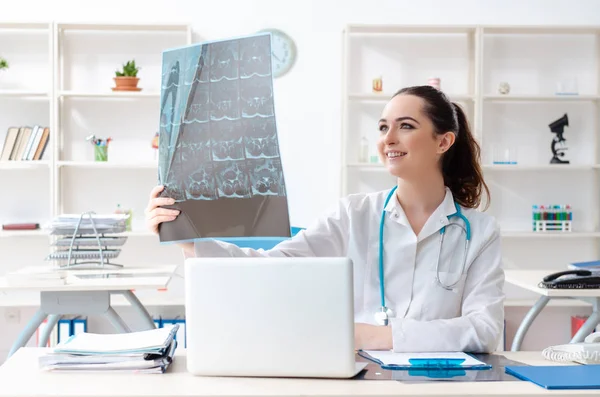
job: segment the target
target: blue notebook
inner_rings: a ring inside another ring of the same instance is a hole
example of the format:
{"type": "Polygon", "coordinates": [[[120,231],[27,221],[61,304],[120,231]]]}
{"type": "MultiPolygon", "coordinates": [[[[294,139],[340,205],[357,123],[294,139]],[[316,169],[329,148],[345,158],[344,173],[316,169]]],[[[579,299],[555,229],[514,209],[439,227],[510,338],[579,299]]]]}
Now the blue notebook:
{"type": "Polygon", "coordinates": [[[523,380],[529,381],[547,389],[600,389],[600,365],[569,365],[567,366],[508,366],[504,369],[507,373],[523,380]]]}

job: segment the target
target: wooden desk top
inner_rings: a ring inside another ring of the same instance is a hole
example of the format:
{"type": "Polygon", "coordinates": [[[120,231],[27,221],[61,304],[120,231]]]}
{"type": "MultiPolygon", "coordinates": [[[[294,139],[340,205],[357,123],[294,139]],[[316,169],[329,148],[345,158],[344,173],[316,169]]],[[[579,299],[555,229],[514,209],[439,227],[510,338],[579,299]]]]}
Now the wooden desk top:
{"type": "MultiPolygon", "coordinates": [[[[532,383],[523,381],[469,382],[436,381],[428,382],[406,382],[391,380],[361,380],[246,378],[202,377],[193,376],[186,371],[186,361],[185,350],[178,351],[173,364],[167,373],[161,374],[45,372],[38,369],[37,357],[45,350],[38,348],[21,348],[0,369],[0,397],[9,396],[32,397],[56,396],[71,397],[136,397],[191,396],[201,397],[212,396],[372,396],[461,396],[469,395],[488,396],[526,396],[549,395],[555,396],[598,395],[598,390],[548,391],[532,383]]],[[[543,359],[540,352],[500,352],[508,359],[532,365],[560,365],[543,359]]]]}

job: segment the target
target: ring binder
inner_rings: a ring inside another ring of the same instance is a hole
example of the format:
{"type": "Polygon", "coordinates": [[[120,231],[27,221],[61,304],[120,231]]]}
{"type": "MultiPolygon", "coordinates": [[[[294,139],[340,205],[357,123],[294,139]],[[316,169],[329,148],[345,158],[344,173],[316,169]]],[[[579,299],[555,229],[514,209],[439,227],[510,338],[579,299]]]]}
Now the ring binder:
{"type": "Polygon", "coordinates": [[[96,267],[112,266],[117,267],[123,267],[123,265],[109,261],[118,257],[122,247],[125,243],[128,237],[111,235],[124,232],[126,228],[126,222],[130,214],[121,214],[99,215],[92,211],[88,211],[78,215],[61,215],[52,222],[50,235],[60,236],[53,244],[57,249],[46,257],[46,261],[59,261],[58,266],[62,268],[71,268],[89,265],[96,267]]]}

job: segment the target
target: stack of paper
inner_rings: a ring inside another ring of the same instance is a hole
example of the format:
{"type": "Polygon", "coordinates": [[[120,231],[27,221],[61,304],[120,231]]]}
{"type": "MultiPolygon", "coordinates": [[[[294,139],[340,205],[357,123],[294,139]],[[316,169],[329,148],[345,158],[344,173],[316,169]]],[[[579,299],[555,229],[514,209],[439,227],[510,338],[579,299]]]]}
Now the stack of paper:
{"type": "Polygon", "coordinates": [[[77,228],[78,234],[95,234],[94,229],[99,233],[118,233],[126,231],[126,222],[130,214],[61,214],[53,220],[50,226],[51,230],[51,234],[72,235],[77,228]]]}
{"type": "Polygon", "coordinates": [[[80,333],[59,344],[49,353],[39,357],[40,368],[47,370],[126,371],[150,373],[165,373],[173,359],[177,344],[174,338],[180,324],[175,324],[167,327],[146,331],[117,334],[104,334],[80,333]]]}

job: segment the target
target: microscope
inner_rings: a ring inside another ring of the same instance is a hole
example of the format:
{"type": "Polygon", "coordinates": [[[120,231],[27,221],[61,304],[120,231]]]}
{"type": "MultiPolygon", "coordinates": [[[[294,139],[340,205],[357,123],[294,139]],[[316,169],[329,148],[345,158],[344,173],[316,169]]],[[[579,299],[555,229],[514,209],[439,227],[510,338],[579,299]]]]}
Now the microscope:
{"type": "Polygon", "coordinates": [[[569,125],[568,122],[568,117],[566,113],[562,117],[556,120],[549,125],[551,132],[556,134],[552,141],[551,148],[553,156],[550,162],[552,164],[568,164],[571,162],[568,160],[563,160],[559,158],[565,156],[564,150],[568,150],[564,145],[566,141],[563,136],[564,127],[569,125]],[[557,150],[557,145],[561,147],[557,150]]]}

